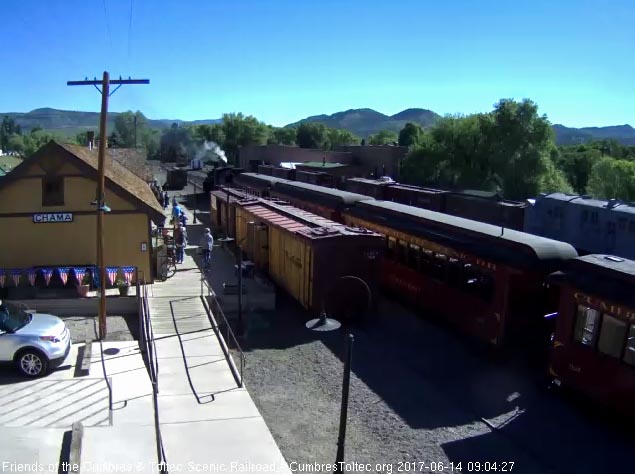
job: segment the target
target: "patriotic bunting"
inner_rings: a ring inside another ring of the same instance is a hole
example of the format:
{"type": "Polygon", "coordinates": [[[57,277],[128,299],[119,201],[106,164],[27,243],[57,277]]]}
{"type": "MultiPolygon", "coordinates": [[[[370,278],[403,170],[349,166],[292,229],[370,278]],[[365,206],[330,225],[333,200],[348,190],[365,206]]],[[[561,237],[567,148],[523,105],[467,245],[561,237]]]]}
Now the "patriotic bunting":
{"type": "Polygon", "coordinates": [[[58,269],[57,267],[58,273],[64,285],[66,285],[68,280],[70,269],[69,267],[59,267],[58,269]]]}
{"type": "Polygon", "coordinates": [[[78,285],[82,285],[84,277],[86,274],[86,269],[84,268],[79,268],[75,267],[72,269],[76,280],[78,285]]]}
{"type": "Polygon", "coordinates": [[[119,268],[117,267],[106,267],[108,280],[109,280],[109,284],[113,285],[116,281],[118,273],[119,268]]]}
{"type": "Polygon", "coordinates": [[[31,286],[34,286],[37,274],[37,270],[32,268],[33,269],[29,269],[27,272],[28,279],[31,286]]]}
{"type": "Polygon", "coordinates": [[[11,275],[13,279],[15,286],[16,287],[20,286],[19,285],[22,272],[21,270],[17,269],[15,270],[11,270],[11,275]]]}
{"type": "Polygon", "coordinates": [[[6,274],[4,270],[0,270],[0,287],[4,287],[6,276],[6,274]]]}
{"type": "Polygon", "coordinates": [[[54,269],[50,268],[43,268],[42,271],[47,287],[49,285],[51,277],[53,273],[54,269]]]}
{"type": "Polygon", "coordinates": [[[135,267],[123,267],[122,270],[123,270],[124,278],[127,284],[130,284],[132,280],[135,271],[135,267]]]}

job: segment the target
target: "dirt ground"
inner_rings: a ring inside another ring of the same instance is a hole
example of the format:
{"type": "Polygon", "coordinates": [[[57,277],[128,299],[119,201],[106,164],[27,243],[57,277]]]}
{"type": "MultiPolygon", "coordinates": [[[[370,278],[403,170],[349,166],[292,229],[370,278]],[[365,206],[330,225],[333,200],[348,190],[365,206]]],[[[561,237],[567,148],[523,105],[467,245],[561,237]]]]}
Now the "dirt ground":
{"type": "MultiPolygon", "coordinates": [[[[104,341],[125,341],[138,340],[138,317],[133,315],[127,316],[107,315],[107,336],[104,341]]],[[[88,340],[94,341],[98,339],[98,322],[97,317],[71,316],[61,317],[70,331],[72,343],[76,343],[88,340]]]]}

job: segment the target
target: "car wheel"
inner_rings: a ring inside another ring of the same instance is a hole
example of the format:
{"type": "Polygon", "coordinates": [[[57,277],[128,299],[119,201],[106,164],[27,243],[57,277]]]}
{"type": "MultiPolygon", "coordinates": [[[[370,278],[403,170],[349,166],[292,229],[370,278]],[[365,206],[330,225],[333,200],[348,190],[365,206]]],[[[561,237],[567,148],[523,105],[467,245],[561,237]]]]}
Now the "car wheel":
{"type": "Polygon", "coordinates": [[[44,375],[48,369],[48,359],[38,351],[32,350],[25,350],[19,354],[16,360],[18,370],[25,376],[35,378],[44,375]]]}

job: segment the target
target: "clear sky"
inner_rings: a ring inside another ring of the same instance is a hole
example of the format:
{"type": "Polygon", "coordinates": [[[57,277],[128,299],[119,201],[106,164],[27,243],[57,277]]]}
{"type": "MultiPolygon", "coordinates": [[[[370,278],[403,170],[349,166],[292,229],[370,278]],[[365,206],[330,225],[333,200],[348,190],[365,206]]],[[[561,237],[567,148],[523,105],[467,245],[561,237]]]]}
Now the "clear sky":
{"type": "Polygon", "coordinates": [[[23,112],[42,107],[90,111],[99,111],[99,94],[90,87],[66,87],[66,81],[100,77],[105,69],[114,77],[150,78],[150,86],[124,86],[111,97],[111,111],[141,110],[147,117],[188,120],[220,117],[224,112],[242,112],[279,127],[307,116],[365,107],[390,115],[411,107],[427,108],[441,114],[490,111],[499,98],[532,98],[552,122],[573,126],[635,124],[635,0],[362,0],[0,0],[0,112],[23,112]]]}

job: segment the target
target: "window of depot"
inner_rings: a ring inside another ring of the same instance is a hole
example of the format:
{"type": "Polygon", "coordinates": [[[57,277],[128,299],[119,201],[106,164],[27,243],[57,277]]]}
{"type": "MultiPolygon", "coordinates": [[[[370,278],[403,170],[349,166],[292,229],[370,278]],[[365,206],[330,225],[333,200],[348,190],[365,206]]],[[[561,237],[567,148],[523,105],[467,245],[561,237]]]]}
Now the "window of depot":
{"type": "Polygon", "coordinates": [[[64,177],[51,177],[47,176],[42,179],[42,206],[64,206],[64,177]]]}
{"type": "Polygon", "coordinates": [[[626,345],[623,358],[624,362],[632,366],[635,366],[635,324],[631,324],[629,330],[627,337],[626,345]]]}
{"type": "Polygon", "coordinates": [[[627,323],[607,314],[603,314],[598,343],[598,351],[602,353],[619,359],[622,355],[627,334],[627,323]]]}
{"type": "Polygon", "coordinates": [[[575,323],[574,338],[577,341],[587,346],[594,347],[599,331],[599,325],[600,313],[596,310],[583,305],[578,305],[577,310],[575,323]]]}

